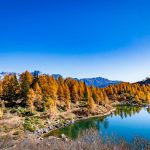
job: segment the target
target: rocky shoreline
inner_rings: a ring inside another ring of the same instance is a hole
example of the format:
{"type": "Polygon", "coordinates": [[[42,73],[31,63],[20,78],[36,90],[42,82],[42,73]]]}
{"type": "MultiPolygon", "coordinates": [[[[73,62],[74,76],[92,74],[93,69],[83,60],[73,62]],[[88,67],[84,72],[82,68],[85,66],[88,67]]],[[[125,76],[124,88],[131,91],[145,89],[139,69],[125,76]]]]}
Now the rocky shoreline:
{"type": "Polygon", "coordinates": [[[135,106],[141,106],[139,107],[147,106],[147,104],[142,104],[132,103],[129,101],[125,101],[127,102],[115,102],[111,104],[111,107],[105,106],[107,109],[105,111],[94,113],[96,114],[91,114],[86,116],[82,115],[75,115],[76,118],[72,119],[66,119],[66,118],[62,120],[60,120],[60,118],[55,121],[52,121],[50,125],[46,127],[41,129],[37,129],[33,134],[39,137],[48,137],[48,135],[46,135],[53,131],[67,126],[72,124],[80,120],[85,120],[91,118],[102,117],[107,116],[114,112],[116,110],[116,106],[124,105],[135,106]]]}
{"type": "Polygon", "coordinates": [[[36,130],[33,134],[39,137],[49,137],[46,135],[53,131],[67,126],[72,124],[80,120],[85,120],[91,118],[102,117],[107,116],[113,113],[116,109],[117,108],[112,108],[112,109],[102,114],[95,115],[91,115],[86,117],[83,117],[81,116],[75,119],[69,120],[65,120],[65,122],[61,123],[60,124],[59,120],[52,125],[48,126],[48,127],[36,130]]]}

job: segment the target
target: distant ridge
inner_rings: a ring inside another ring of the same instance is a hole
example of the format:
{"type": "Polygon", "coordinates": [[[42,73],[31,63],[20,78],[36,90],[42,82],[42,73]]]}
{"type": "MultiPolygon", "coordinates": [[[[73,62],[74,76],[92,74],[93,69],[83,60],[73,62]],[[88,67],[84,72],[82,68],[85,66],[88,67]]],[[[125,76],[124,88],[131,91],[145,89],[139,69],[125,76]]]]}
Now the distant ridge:
{"type": "Polygon", "coordinates": [[[97,77],[93,78],[84,78],[79,80],[82,81],[86,83],[87,85],[92,86],[92,85],[96,87],[100,87],[103,88],[108,86],[111,85],[119,84],[121,81],[114,80],[110,80],[105,78],[100,77],[97,77]]]}

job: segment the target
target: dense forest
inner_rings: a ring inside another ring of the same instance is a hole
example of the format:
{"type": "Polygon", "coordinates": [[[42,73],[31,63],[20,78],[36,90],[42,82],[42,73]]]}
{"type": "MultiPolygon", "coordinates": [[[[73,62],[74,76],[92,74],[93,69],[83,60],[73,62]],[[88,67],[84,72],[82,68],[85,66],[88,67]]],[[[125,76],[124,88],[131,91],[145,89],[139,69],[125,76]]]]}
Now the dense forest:
{"type": "Polygon", "coordinates": [[[137,83],[133,84],[123,82],[119,84],[106,87],[107,88],[97,88],[93,86],[87,86],[84,82],[75,80],[71,78],[64,79],[60,76],[57,80],[53,76],[45,75],[39,75],[35,72],[36,73],[32,74],[28,71],[23,72],[18,79],[15,74],[11,75],[6,75],[3,80],[0,81],[0,99],[6,107],[13,107],[17,106],[28,107],[32,111],[36,110],[37,111],[41,111],[48,110],[52,113],[60,109],[65,111],[72,108],[72,104],[76,104],[80,102],[85,102],[90,109],[94,109],[95,104],[99,105],[103,105],[112,101],[131,101],[135,103],[148,102],[150,101],[150,85],[141,85],[137,83]]]}

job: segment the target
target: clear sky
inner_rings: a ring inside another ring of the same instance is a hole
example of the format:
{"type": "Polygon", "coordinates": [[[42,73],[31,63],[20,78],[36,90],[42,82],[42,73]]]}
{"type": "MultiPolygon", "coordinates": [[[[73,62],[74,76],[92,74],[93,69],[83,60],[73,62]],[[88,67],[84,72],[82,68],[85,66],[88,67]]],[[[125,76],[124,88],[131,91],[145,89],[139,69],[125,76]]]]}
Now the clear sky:
{"type": "Polygon", "coordinates": [[[150,0],[0,0],[0,71],[10,71],[21,72],[25,70],[39,70],[45,73],[57,73],[61,74],[65,77],[69,76],[81,78],[86,77],[94,77],[101,76],[107,78],[134,82],[145,78],[145,77],[150,76],[150,0]]]}

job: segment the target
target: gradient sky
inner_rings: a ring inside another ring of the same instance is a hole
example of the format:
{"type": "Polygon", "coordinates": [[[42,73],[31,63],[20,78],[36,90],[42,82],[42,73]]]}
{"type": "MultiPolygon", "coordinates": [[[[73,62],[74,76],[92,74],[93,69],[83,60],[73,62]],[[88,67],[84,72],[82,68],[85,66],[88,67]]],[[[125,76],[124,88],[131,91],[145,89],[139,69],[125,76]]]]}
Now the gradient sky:
{"type": "Polygon", "coordinates": [[[34,70],[39,70],[45,73],[57,73],[61,74],[65,77],[69,76],[81,78],[86,77],[94,77],[101,76],[107,78],[133,82],[143,79],[150,75],[150,0],[71,0],[0,0],[0,67],[0,71],[10,71],[21,72],[27,70],[33,71],[34,70]]]}

